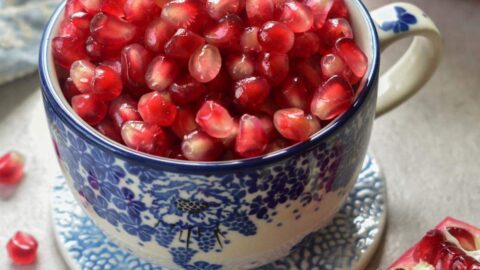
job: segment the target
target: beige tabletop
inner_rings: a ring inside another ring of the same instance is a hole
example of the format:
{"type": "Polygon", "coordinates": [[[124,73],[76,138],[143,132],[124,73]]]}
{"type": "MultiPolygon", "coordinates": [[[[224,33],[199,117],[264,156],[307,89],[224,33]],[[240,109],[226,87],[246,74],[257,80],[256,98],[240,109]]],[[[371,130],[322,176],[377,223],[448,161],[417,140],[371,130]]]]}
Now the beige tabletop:
{"type": "MultiPolygon", "coordinates": [[[[436,22],[443,34],[445,42],[445,54],[442,64],[431,82],[424,87],[423,91],[406,104],[376,122],[371,146],[371,150],[381,165],[387,178],[389,211],[387,228],[384,240],[369,269],[384,269],[427,231],[446,216],[451,215],[480,226],[480,28],[480,0],[410,0],[425,10],[436,22]]],[[[22,185],[8,198],[8,190],[0,189],[0,270],[60,270],[67,269],[56,250],[50,225],[49,206],[51,182],[58,171],[46,126],[36,74],[0,87],[0,153],[15,148],[27,156],[27,175],[22,185]],[[18,229],[30,231],[38,237],[40,242],[40,252],[37,264],[29,267],[15,267],[10,264],[3,247],[12,233],[18,229]]],[[[397,58],[405,46],[401,44],[384,53],[383,64],[387,65],[397,58]]],[[[364,0],[371,9],[395,1],[379,0],[364,0]]]]}

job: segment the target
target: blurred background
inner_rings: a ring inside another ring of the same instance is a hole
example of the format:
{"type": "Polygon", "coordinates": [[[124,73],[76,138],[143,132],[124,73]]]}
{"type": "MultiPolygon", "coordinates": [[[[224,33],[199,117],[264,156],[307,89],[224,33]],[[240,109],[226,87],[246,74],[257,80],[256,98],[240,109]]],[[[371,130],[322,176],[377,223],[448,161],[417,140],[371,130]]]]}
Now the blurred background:
{"type": "MultiPolygon", "coordinates": [[[[387,229],[381,247],[368,269],[384,269],[398,257],[428,230],[448,215],[479,225],[478,205],[480,205],[480,168],[478,161],[480,157],[480,33],[480,0],[407,0],[422,8],[437,24],[444,37],[444,57],[439,69],[433,78],[416,97],[393,112],[376,121],[370,150],[377,158],[387,178],[389,211],[387,229]]],[[[59,0],[0,0],[0,153],[15,149],[27,155],[26,181],[20,185],[14,196],[10,196],[14,191],[0,191],[0,269],[36,269],[49,270],[66,269],[55,247],[52,232],[50,228],[49,201],[50,186],[59,172],[49,137],[43,111],[36,68],[39,35],[44,23],[59,0]],[[11,235],[18,229],[26,230],[37,236],[40,242],[39,260],[35,265],[22,268],[11,266],[3,246],[11,235]]],[[[382,58],[382,67],[388,67],[402,54],[408,45],[409,39],[386,50],[382,58]]],[[[387,0],[364,0],[371,10],[394,1],[387,0]]]]}

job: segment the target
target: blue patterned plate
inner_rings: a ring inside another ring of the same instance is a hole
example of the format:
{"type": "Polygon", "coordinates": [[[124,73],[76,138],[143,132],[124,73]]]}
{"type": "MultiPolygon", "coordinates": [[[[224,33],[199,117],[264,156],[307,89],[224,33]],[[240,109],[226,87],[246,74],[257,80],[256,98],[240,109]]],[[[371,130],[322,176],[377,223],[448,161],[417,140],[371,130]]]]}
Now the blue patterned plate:
{"type": "MultiPolygon", "coordinates": [[[[362,171],[352,192],[343,208],[335,217],[331,224],[325,228],[313,234],[300,244],[295,252],[288,257],[266,266],[257,270],[279,270],[302,269],[316,270],[331,269],[361,269],[365,268],[375,251],[381,238],[386,220],[386,191],[384,179],[375,160],[368,156],[364,163],[362,171]]],[[[57,241],[68,265],[73,270],[105,270],[109,269],[122,270],[168,270],[161,267],[153,265],[132,255],[121,249],[115,244],[108,240],[84,213],[69,191],[63,177],[59,177],[54,189],[52,208],[53,222],[57,241]]]]}

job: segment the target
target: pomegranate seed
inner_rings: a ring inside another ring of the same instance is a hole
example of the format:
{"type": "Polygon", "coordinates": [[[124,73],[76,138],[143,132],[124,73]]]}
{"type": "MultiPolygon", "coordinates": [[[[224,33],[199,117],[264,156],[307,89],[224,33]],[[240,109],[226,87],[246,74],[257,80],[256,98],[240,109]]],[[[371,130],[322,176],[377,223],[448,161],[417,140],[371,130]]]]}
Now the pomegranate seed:
{"type": "Polygon", "coordinates": [[[138,106],[138,110],[143,119],[146,123],[159,125],[162,126],[170,126],[174,123],[177,113],[177,109],[175,105],[165,98],[161,93],[155,91],[144,95],[141,97],[138,106]]]}
{"type": "Polygon", "coordinates": [[[102,44],[93,39],[91,36],[87,38],[85,46],[86,51],[89,57],[93,60],[98,61],[106,59],[112,59],[116,58],[122,49],[122,47],[114,46],[110,46],[102,44]]]}
{"type": "Polygon", "coordinates": [[[162,8],[172,0],[154,0],[157,6],[161,8],[162,8]]]}
{"type": "Polygon", "coordinates": [[[182,59],[188,60],[195,50],[202,46],[205,42],[204,38],[192,32],[185,29],[178,29],[177,31],[165,45],[165,53],[167,57],[182,59]]]}
{"type": "Polygon", "coordinates": [[[443,233],[437,230],[432,230],[428,232],[418,244],[414,251],[413,256],[416,262],[423,261],[432,264],[435,257],[441,248],[440,243],[446,240],[443,233]]]}
{"type": "Polygon", "coordinates": [[[178,108],[177,116],[173,125],[172,126],[172,131],[176,134],[178,138],[183,139],[185,135],[186,135],[192,132],[198,128],[197,124],[195,121],[195,116],[196,118],[195,111],[191,108],[188,107],[178,108]]]}
{"type": "Polygon", "coordinates": [[[101,100],[110,101],[120,96],[122,92],[123,87],[122,80],[119,74],[114,70],[109,67],[105,66],[98,66],[95,70],[94,77],[92,82],[93,88],[92,93],[101,100]]]}
{"type": "Polygon", "coordinates": [[[31,235],[20,231],[15,233],[15,235],[8,241],[7,246],[7,251],[11,259],[15,264],[22,265],[28,265],[34,263],[36,259],[37,255],[38,243],[36,239],[31,235]]]}
{"type": "Polygon", "coordinates": [[[137,108],[138,108],[138,103],[129,96],[121,96],[112,102],[109,109],[109,115],[118,129],[122,127],[125,122],[132,121],[138,121],[142,120],[137,108]]]}
{"type": "Polygon", "coordinates": [[[321,124],[319,120],[319,119],[314,116],[310,115],[307,115],[306,117],[309,123],[310,131],[311,136],[316,133],[321,129],[321,124]]]}
{"type": "Polygon", "coordinates": [[[352,73],[350,69],[343,60],[342,58],[335,54],[329,54],[322,57],[321,62],[321,67],[324,78],[329,78],[335,75],[341,76],[352,83],[356,82],[356,77],[352,73]]]}
{"type": "Polygon", "coordinates": [[[308,59],[304,59],[293,63],[293,69],[295,69],[296,73],[303,76],[308,82],[311,86],[315,88],[317,87],[323,82],[321,68],[317,62],[314,58],[310,58],[308,59]]]}
{"type": "Polygon", "coordinates": [[[262,125],[262,121],[255,116],[246,114],[241,117],[240,122],[239,131],[236,139],[235,146],[235,151],[241,156],[247,158],[258,156],[264,153],[267,147],[268,143],[268,139],[264,129],[262,125]]]}
{"type": "Polygon", "coordinates": [[[464,255],[463,251],[462,251],[450,243],[442,243],[442,248],[438,253],[434,260],[433,266],[434,264],[436,270],[437,269],[452,269],[453,259],[459,255],[464,255]]]}
{"type": "Polygon", "coordinates": [[[246,12],[250,23],[254,25],[261,25],[269,20],[273,19],[274,11],[275,6],[273,0],[246,0],[246,12]]]}
{"type": "Polygon", "coordinates": [[[132,41],[135,36],[136,32],[136,27],[128,22],[118,18],[114,16],[103,13],[99,13],[95,15],[91,21],[90,30],[92,37],[98,42],[107,45],[120,46],[125,45],[129,42],[132,41]]]}
{"type": "Polygon", "coordinates": [[[448,227],[447,230],[448,233],[457,239],[463,249],[467,251],[473,251],[477,250],[475,237],[467,230],[462,228],[456,227],[448,227]]]}
{"type": "Polygon", "coordinates": [[[74,37],[55,37],[52,41],[52,52],[55,62],[59,65],[65,68],[69,69],[72,63],[77,60],[84,59],[89,59],[89,58],[85,49],[85,45],[84,41],[74,37]]]}
{"type": "Polygon", "coordinates": [[[76,87],[72,79],[70,77],[65,80],[62,90],[63,90],[64,97],[65,95],[66,100],[70,102],[73,97],[77,95],[81,95],[82,94],[76,87]]]}
{"type": "Polygon", "coordinates": [[[100,123],[105,117],[107,113],[107,105],[102,101],[98,98],[92,95],[84,94],[85,95],[80,95],[73,97],[71,101],[73,110],[77,113],[77,115],[89,124],[94,126],[100,123]]]}
{"type": "Polygon", "coordinates": [[[257,69],[258,73],[268,79],[272,86],[276,86],[281,84],[285,79],[288,75],[289,71],[289,59],[286,54],[278,53],[261,53],[257,60],[257,69]]]}
{"type": "Polygon", "coordinates": [[[101,9],[102,12],[121,18],[126,16],[125,15],[124,8],[126,0],[102,0],[101,9]]]}
{"type": "Polygon", "coordinates": [[[144,24],[160,14],[160,9],[156,4],[154,0],[126,0],[124,5],[124,9],[125,19],[130,22],[138,24],[144,24]]]}
{"type": "Polygon", "coordinates": [[[295,38],[294,34],[290,28],[286,25],[280,22],[273,21],[269,21],[263,25],[260,29],[258,34],[258,38],[259,42],[263,49],[269,52],[287,53],[289,51],[293,48],[295,38]]]}
{"type": "Polygon", "coordinates": [[[95,73],[95,65],[85,60],[79,60],[72,63],[70,70],[70,76],[78,90],[82,93],[87,93],[91,92],[92,88],[92,83],[95,73]]]}
{"type": "Polygon", "coordinates": [[[334,118],[348,110],[353,103],[354,95],[354,91],[351,86],[346,80],[339,76],[332,77],[316,90],[311,105],[311,112],[322,120],[330,120],[334,118]]]}
{"type": "Polygon", "coordinates": [[[92,17],[91,14],[81,11],[77,11],[79,12],[74,13],[70,16],[70,20],[75,27],[82,30],[89,30],[91,17],[92,17]]]}
{"type": "Polygon", "coordinates": [[[206,133],[199,131],[194,131],[186,136],[181,145],[183,155],[189,160],[194,161],[213,161],[218,159],[223,153],[223,147],[220,141],[207,135],[206,133]]]}
{"type": "Polygon", "coordinates": [[[221,139],[222,144],[226,147],[230,149],[234,147],[235,141],[239,131],[239,121],[235,120],[234,123],[234,125],[228,137],[221,139]]]}
{"type": "Polygon", "coordinates": [[[132,44],[125,47],[124,48],[121,53],[122,75],[124,79],[130,86],[137,87],[141,87],[145,85],[145,74],[152,57],[148,50],[139,44],[132,44]]]}
{"type": "Polygon", "coordinates": [[[3,155],[0,159],[0,184],[7,185],[15,185],[19,183],[22,179],[24,174],[24,159],[22,155],[17,152],[13,151],[3,155]]]}
{"type": "Polygon", "coordinates": [[[368,59],[364,53],[361,50],[355,43],[352,39],[345,38],[337,41],[335,46],[335,50],[336,54],[340,56],[345,62],[352,71],[356,77],[361,78],[365,75],[368,68],[368,59]]]}
{"type": "Polygon", "coordinates": [[[344,38],[353,38],[353,32],[351,27],[348,21],[344,19],[340,18],[332,19],[327,20],[323,28],[319,30],[318,34],[321,38],[319,52],[325,55],[326,54],[331,52],[334,48],[335,44],[339,39],[344,38]]]}
{"type": "Polygon", "coordinates": [[[196,123],[210,136],[221,139],[229,137],[233,129],[234,125],[234,121],[227,110],[222,106],[212,101],[206,101],[198,111],[196,117],[196,123]]]}
{"type": "Polygon", "coordinates": [[[267,146],[266,153],[272,153],[277,151],[282,150],[288,147],[289,145],[288,141],[282,138],[280,138],[272,142],[267,146]]]}
{"type": "Polygon", "coordinates": [[[271,116],[269,115],[263,115],[258,117],[260,119],[262,127],[268,139],[271,141],[277,138],[278,136],[277,137],[278,134],[273,123],[273,120],[271,116]]]}
{"type": "Polygon", "coordinates": [[[232,88],[233,83],[228,73],[229,72],[225,70],[227,69],[222,67],[218,75],[211,81],[206,84],[205,83],[206,87],[210,92],[215,93],[230,92],[232,88]]]}
{"type": "Polygon", "coordinates": [[[269,95],[270,91],[270,86],[268,82],[265,78],[261,77],[250,77],[245,79],[241,80],[236,83],[235,92],[235,98],[234,102],[242,108],[250,111],[250,110],[254,111],[259,109],[259,108],[267,99],[269,95]]]}
{"type": "Polygon", "coordinates": [[[313,25],[314,21],[312,12],[310,8],[302,3],[291,0],[287,0],[284,6],[282,14],[279,20],[287,25],[293,32],[298,33],[302,33],[307,31],[311,29],[313,25]]]}
{"type": "Polygon", "coordinates": [[[307,58],[313,55],[318,52],[320,44],[320,39],[316,33],[310,32],[304,32],[306,33],[296,34],[295,39],[294,45],[292,49],[289,53],[289,57],[302,58],[307,58]]]}
{"type": "Polygon", "coordinates": [[[100,61],[99,65],[108,67],[115,71],[115,73],[117,73],[120,77],[122,74],[122,65],[120,61],[112,60],[109,60],[101,62],[100,61]]]}
{"type": "Polygon", "coordinates": [[[303,110],[296,108],[290,108],[277,111],[274,116],[274,124],[278,132],[285,138],[293,141],[300,142],[305,141],[313,134],[312,132],[313,118],[307,118],[303,110]]]}
{"type": "Polygon", "coordinates": [[[60,27],[58,31],[58,36],[61,37],[74,37],[84,41],[89,32],[88,29],[83,29],[79,28],[70,20],[64,20],[63,22],[62,20],[60,27]]]}
{"type": "Polygon", "coordinates": [[[184,28],[196,32],[204,26],[205,20],[200,3],[200,1],[190,0],[173,0],[166,4],[162,9],[161,18],[176,28],[184,28]]]}
{"type": "Polygon", "coordinates": [[[166,136],[164,132],[160,126],[146,123],[141,121],[129,121],[124,124],[121,131],[122,138],[126,145],[131,148],[135,150],[154,155],[165,156],[168,152],[169,144],[166,136]]]}
{"type": "Polygon", "coordinates": [[[180,67],[176,62],[165,57],[160,55],[153,59],[148,67],[147,71],[145,75],[145,79],[147,84],[150,89],[160,91],[167,89],[173,82],[177,76],[179,72],[180,67]]]}
{"type": "Polygon", "coordinates": [[[230,14],[221,19],[218,23],[215,24],[205,32],[205,38],[207,42],[221,48],[237,47],[239,46],[241,34],[243,33],[244,28],[242,19],[238,15],[230,14]]]}
{"type": "Polygon", "coordinates": [[[206,9],[211,18],[216,19],[214,20],[219,20],[223,17],[229,14],[235,14],[239,12],[241,7],[241,3],[239,2],[242,0],[207,0],[206,3],[206,9]]]}
{"type": "Polygon", "coordinates": [[[198,82],[191,76],[187,75],[174,83],[169,87],[169,91],[172,99],[175,104],[183,105],[193,103],[198,101],[202,99],[206,93],[206,89],[204,85],[198,82]]]}
{"type": "Polygon", "coordinates": [[[113,122],[110,120],[106,119],[96,126],[96,128],[101,134],[114,141],[119,143],[123,143],[120,132],[113,122]]]}
{"type": "Polygon", "coordinates": [[[95,14],[100,11],[101,7],[101,0],[77,0],[84,9],[86,11],[91,14],[95,14]]]}
{"type": "Polygon", "coordinates": [[[259,52],[263,49],[262,48],[259,42],[258,37],[259,28],[257,27],[247,27],[242,34],[240,40],[240,44],[243,51],[247,53],[252,52],[259,52]]]}
{"type": "Polygon", "coordinates": [[[344,1],[345,0],[333,0],[333,4],[330,11],[329,16],[331,18],[340,18],[349,19],[349,14],[348,9],[344,1]]]}
{"type": "Polygon", "coordinates": [[[268,99],[267,100],[259,110],[261,112],[267,114],[271,116],[273,116],[275,112],[279,109],[275,103],[272,100],[268,99]]]}
{"type": "Polygon", "coordinates": [[[192,55],[189,61],[189,71],[192,76],[198,81],[204,83],[212,81],[219,73],[222,65],[222,58],[218,48],[214,46],[209,44],[205,44],[205,45],[197,49],[192,55]]]}
{"type": "Polygon", "coordinates": [[[309,91],[306,84],[305,80],[301,77],[291,77],[287,78],[281,87],[275,93],[275,101],[278,106],[282,108],[289,108],[293,107],[301,109],[305,111],[309,109],[309,91]]]}
{"type": "Polygon", "coordinates": [[[175,32],[175,29],[170,25],[161,19],[160,18],[151,22],[148,26],[145,31],[145,46],[150,50],[157,53],[159,52],[163,52],[165,44],[175,32]]]}
{"type": "Polygon", "coordinates": [[[226,63],[227,68],[229,72],[231,78],[236,81],[249,77],[253,76],[255,72],[255,63],[254,59],[250,56],[246,54],[233,54],[229,56],[229,57],[226,63]]]}
{"type": "Polygon", "coordinates": [[[314,27],[317,29],[321,29],[325,23],[327,19],[329,13],[331,9],[333,4],[333,0],[305,0],[305,4],[311,8],[314,20],[314,27]]]}
{"type": "Polygon", "coordinates": [[[68,18],[73,14],[80,11],[84,11],[84,9],[80,2],[77,0],[68,0],[66,3],[65,7],[64,16],[66,18],[68,18]]]}

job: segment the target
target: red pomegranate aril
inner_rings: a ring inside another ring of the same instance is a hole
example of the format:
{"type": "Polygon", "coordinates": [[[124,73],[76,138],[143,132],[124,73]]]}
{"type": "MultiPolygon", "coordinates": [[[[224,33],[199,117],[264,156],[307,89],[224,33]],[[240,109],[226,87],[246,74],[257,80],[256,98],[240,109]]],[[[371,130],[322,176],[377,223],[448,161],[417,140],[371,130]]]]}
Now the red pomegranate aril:
{"type": "Polygon", "coordinates": [[[209,92],[214,93],[231,92],[233,88],[234,83],[229,75],[229,72],[228,72],[226,67],[222,67],[218,75],[211,81],[205,84],[205,85],[209,92]]]}
{"type": "Polygon", "coordinates": [[[258,117],[261,123],[263,129],[269,141],[272,141],[278,137],[278,134],[273,123],[273,120],[271,116],[265,114],[258,117]]]}
{"type": "Polygon", "coordinates": [[[0,184],[5,185],[15,185],[19,183],[22,179],[24,174],[24,160],[23,156],[19,153],[15,151],[10,151],[12,152],[7,153],[0,157],[0,184]]]}
{"type": "Polygon", "coordinates": [[[161,91],[167,89],[173,82],[176,78],[179,72],[180,68],[179,64],[173,60],[169,59],[164,56],[160,55],[153,59],[149,65],[146,72],[145,76],[145,80],[149,88],[153,90],[161,91]]]}
{"type": "Polygon", "coordinates": [[[282,150],[288,147],[289,146],[289,142],[286,140],[282,138],[280,138],[268,144],[266,151],[266,153],[272,153],[277,151],[282,150]]]}
{"type": "Polygon", "coordinates": [[[92,18],[90,26],[90,30],[92,37],[98,42],[110,46],[120,46],[125,45],[134,39],[136,32],[136,27],[132,24],[128,22],[114,16],[103,13],[98,13],[92,18]]]}
{"type": "Polygon", "coordinates": [[[255,72],[255,61],[253,57],[249,55],[245,54],[231,54],[227,60],[226,65],[229,72],[231,78],[236,81],[249,77],[253,76],[255,72]]]}
{"type": "Polygon", "coordinates": [[[219,73],[222,66],[222,57],[218,48],[210,44],[206,44],[196,50],[191,56],[189,62],[189,71],[192,77],[194,77],[198,82],[204,83],[212,81],[219,73]]]}
{"type": "Polygon", "coordinates": [[[329,15],[330,18],[343,18],[348,20],[349,18],[349,14],[348,9],[344,1],[345,0],[332,0],[333,2],[329,15]]]}
{"type": "Polygon", "coordinates": [[[132,44],[125,47],[124,48],[121,53],[122,75],[127,84],[134,87],[141,87],[145,85],[145,74],[152,58],[151,53],[140,44],[132,44]]]}
{"type": "Polygon", "coordinates": [[[135,150],[154,155],[165,156],[169,152],[168,149],[170,146],[165,133],[160,126],[154,124],[150,124],[140,121],[129,121],[124,124],[121,131],[122,138],[126,145],[131,148],[135,150]]]}
{"type": "Polygon", "coordinates": [[[121,18],[126,16],[125,15],[124,8],[126,0],[102,0],[101,9],[102,12],[121,18]]]}
{"type": "Polygon", "coordinates": [[[307,118],[303,110],[296,108],[289,108],[277,111],[274,116],[274,124],[278,132],[285,138],[293,141],[300,142],[307,140],[312,134],[311,122],[307,118]]]}
{"type": "Polygon", "coordinates": [[[122,49],[122,47],[120,46],[110,46],[102,44],[98,42],[91,36],[87,38],[85,46],[86,51],[88,55],[91,59],[95,61],[99,61],[107,59],[113,59],[118,57],[118,55],[122,49]]]}
{"type": "Polygon", "coordinates": [[[227,109],[221,105],[213,101],[206,101],[198,111],[196,117],[196,122],[208,135],[219,139],[223,139],[229,137],[233,129],[234,125],[234,120],[231,116],[227,109]]]}
{"type": "Polygon", "coordinates": [[[310,128],[310,132],[311,136],[316,133],[321,129],[321,124],[318,118],[312,115],[307,115],[306,117],[309,123],[310,128]]]}
{"type": "Polygon", "coordinates": [[[74,13],[70,16],[70,20],[75,27],[82,30],[88,30],[90,26],[91,14],[81,11],[77,11],[79,12],[74,13]]]}
{"type": "Polygon", "coordinates": [[[320,44],[320,39],[316,33],[310,32],[304,32],[306,33],[296,34],[295,36],[295,40],[293,48],[289,52],[289,57],[300,58],[307,58],[313,55],[318,52],[320,44]]]}
{"type": "Polygon", "coordinates": [[[69,76],[65,81],[62,89],[63,91],[63,93],[67,101],[70,102],[73,97],[77,95],[81,95],[82,93],[78,90],[73,81],[69,76]]]}
{"type": "Polygon", "coordinates": [[[416,262],[423,261],[432,264],[436,256],[439,251],[440,245],[445,239],[445,238],[442,232],[438,230],[432,230],[427,233],[419,243],[415,249],[413,253],[413,257],[416,262]]]}
{"type": "Polygon", "coordinates": [[[288,75],[289,71],[289,59],[288,55],[281,53],[275,53],[262,53],[258,56],[257,61],[257,72],[261,75],[268,79],[272,86],[277,86],[281,84],[285,79],[288,75]]]}
{"type": "Polygon", "coordinates": [[[205,42],[204,38],[191,31],[182,28],[177,30],[177,31],[165,45],[164,51],[167,57],[188,60],[195,50],[203,45],[205,42]]]}
{"type": "Polygon", "coordinates": [[[164,6],[162,10],[161,17],[164,21],[168,23],[177,29],[180,28],[184,28],[195,32],[201,29],[205,23],[205,16],[203,13],[202,7],[200,6],[201,2],[194,0],[173,0],[168,3],[164,6]]]}
{"type": "Polygon", "coordinates": [[[107,119],[106,119],[96,126],[96,129],[102,134],[108,138],[114,141],[119,143],[123,143],[119,130],[111,120],[107,119]]]}
{"type": "Polygon", "coordinates": [[[92,89],[92,83],[95,73],[95,69],[96,69],[95,65],[85,60],[79,60],[72,63],[70,70],[70,77],[77,88],[81,93],[90,93],[92,89]]]}
{"type": "Polygon", "coordinates": [[[240,42],[239,41],[244,29],[244,25],[242,20],[239,16],[234,14],[230,14],[222,18],[219,22],[215,24],[205,31],[204,35],[207,42],[216,46],[220,48],[227,48],[238,47],[240,42]]]}
{"type": "Polygon", "coordinates": [[[269,52],[286,53],[292,49],[294,44],[295,37],[293,32],[288,26],[283,23],[274,21],[269,21],[262,26],[259,31],[258,35],[258,39],[260,44],[265,51],[269,52]]]}
{"type": "Polygon", "coordinates": [[[194,161],[213,161],[217,160],[223,153],[223,146],[219,140],[211,137],[207,134],[201,131],[195,131],[185,136],[181,146],[183,155],[189,160],[194,161]]]}
{"type": "Polygon", "coordinates": [[[160,14],[160,8],[156,4],[154,0],[126,0],[124,5],[124,9],[125,19],[130,22],[137,24],[144,24],[160,14]]]}
{"type": "Polygon", "coordinates": [[[323,82],[323,78],[322,74],[321,69],[315,58],[310,58],[308,59],[303,59],[299,61],[295,61],[293,64],[293,68],[296,74],[303,76],[307,81],[310,85],[312,87],[316,88],[323,82]]]}
{"type": "Polygon", "coordinates": [[[101,7],[101,0],[78,0],[78,1],[80,4],[85,10],[86,11],[91,14],[94,14],[100,11],[101,7]]]}
{"type": "Polygon", "coordinates": [[[331,19],[327,20],[322,28],[318,32],[321,41],[319,51],[322,54],[327,54],[334,50],[335,44],[339,39],[343,38],[347,38],[352,39],[353,37],[353,31],[349,23],[346,19],[340,18],[331,19]]]}
{"type": "Polygon", "coordinates": [[[69,69],[72,63],[77,60],[84,59],[90,59],[85,50],[85,42],[78,38],[74,37],[55,37],[52,41],[52,52],[55,62],[59,65],[65,68],[69,69]]]}
{"type": "Polygon", "coordinates": [[[239,122],[240,121],[236,120],[234,121],[234,125],[228,137],[224,138],[221,139],[222,144],[228,149],[230,149],[234,148],[235,141],[239,131],[239,122]]]}
{"type": "Polygon", "coordinates": [[[146,123],[159,125],[164,127],[170,126],[174,123],[177,113],[177,107],[163,95],[156,91],[146,94],[140,98],[138,105],[138,110],[143,119],[146,123]]]}
{"type": "Polygon", "coordinates": [[[280,18],[280,21],[286,24],[293,32],[298,33],[302,33],[307,31],[311,29],[314,23],[313,14],[310,8],[302,3],[292,0],[287,0],[283,7],[283,11],[280,18]]]}
{"type": "Polygon", "coordinates": [[[251,77],[241,80],[236,83],[235,92],[235,97],[234,101],[239,107],[248,111],[257,111],[263,104],[267,99],[270,93],[270,86],[268,82],[265,78],[261,77],[251,77]]]}
{"type": "Polygon", "coordinates": [[[455,237],[460,244],[463,249],[467,251],[474,251],[478,249],[480,249],[480,245],[477,249],[475,237],[467,230],[463,228],[457,227],[447,227],[447,232],[454,237],[455,237]]]}
{"type": "Polygon", "coordinates": [[[353,75],[351,70],[346,64],[341,57],[333,53],[323,56],[320,64],[324,78],[327,79],[335,75],[341,76],[347,80],[352,84],[356,83],[357,77],[353,75]]]}
{"type": "Polygon", "coordinates": [[[38,242],[33,236],[29,234],[24,232],[19,231],[7,242],[7,251],[10,258],[15,264],[20,265],[26,265],[33,264],[37,257],[38,242]]]}
{"type": "Polygon", "coordinates": [[[138,104],[135,100],[128,96],[125,95],[118,98],[111,103],[109,110],[109,115],[112,120],[117,128],[120,130],[124,123],[130,121],[138,121],[142,120],[142,119],[138,111],[138,104]]]}
{"type": "Polygon", "coordinates": [[[175,32],[175,28],[166,22],[159,18],[149,24],[145,31],[145,45],[150,51],[158,53],[163,51],[166,43],[175,32]]]}
{"type": "Polygon", "coordinates": [[[355,44],[354,40],[348,38],[344,38],[337,41],[335,45],[335,50],[336,54],[340,56],[351,70],[356,77],[361,78],[365,75],[368,68],[368,59],[359,47],[355,44]]]}
{"type": "Polygon", "coordinates": [[[240,40],[241,49],[245,52],[247,53],[254,52],[259,52],[263,49],[262,48],[259,42],[258,37],[259,28],[257,27],[247,27],[242,34],[240,40]]]}
{"type": "Polygon", "coordinates": [[[353,103],[354,97],[354,91],[349,83],[343,78],[339,76],[334,76],[320,86],[316,91],[312,100],[311,107],[311,112],[315,115],[322,120],[330,120],[338,116],[348,110],[353,103]]]}
{"type": "Polygon", "coordinates": [[[162,8],[172,0],[154,0],[157,6],[161,8],[162,8]]]}
{"type": "Polygon", "coordinates": [[[182,108],[178,108],[177,116],[173,125],[172,126],[172,131],[175,133],[178,138],[183,139],[185,135],[186,135],[198,129],[198,125],[195,121],[196,114],[195,116],[195,111],[193,108],[185,107],[180,107],[182,108]]]}
{"type": "Polygon", "coordinates": [[[109,67],[105,66],[98,66],[95,70],[94,77],[92,83],[93,87],[92,90],[92,94],[101,99],[101,100],[110,101],[115,99],[121,95],[123,87],[122,80],[119,74],[114,70],[109,67]]]}
{"type": "Polygon", "coordinates": [[[83,7],[80,2],[81,1],[75,0],[68,0],[66,3],[65,7],[64,16],[66,18],[68,18],[73,14],[80,11],[85,11],[83,7]]]}
{"type": "Polygon", "coordinates": [[[105,66],[110,68],[116,72],[120,77],[122,74],[122,65],[120,61],[112,60],[105,60],[107,61],[100,62],[99,65],[101,66],[105,66]]]}
{"type": "Polygon", "coordinates": [[[279,107],[284,108],[289,108],[293,107],[301,109],[305,111],[309,110],[309,101],[310,99],[309,94],[309,90],[305,81],[302,77],[296,76],[298,77],[291,77],[287,78],[280,88],[276,90],[274,94],[276,103],[279,107]]]}
{"type": "Polygon", "coordinates": [[[206,0],[206,10],[212,19],[219,20],[225,16],[229,14],[236,14],[240,12],[241,5],[241,1],[245,1],[243,0],[206,0]]]}
{"type": "Polygon", "coordinates": [[[93,126],[98,124],[105,118],[108,109],[106,104],[101,100],[93,95],[83,94],[85,95],[79,95],[72,98],[71,102],[73,110],[77,113],[77,115],[89,124],[93,126]]]}
{"type": "Polygon", "coordinates": [[[310,7],[312,11],[314,20],[314,28],[317,29],[321,29],[325,23],[327,19],[329,13],[331,9],[333,4],[333,0],[305,0],[305,4],[310,7]]]}
{"type": "Polygon", "coordinates": [[[273,19],[275,6],[273,0],[246,0],[246,8],[245,6],[247,16],[251,25],[261,25],[269,20],[273,19]]]}
{"type": "Polygon", "coordinates": [[[88,35],[89,33],[88,27],[87,29],[78,28],[71,20],[63,20],[60,25],[58,32],[58,36],[61,37],[75,37],[79,39],[83,42],[88,35]]]}
{"type": "Polygon", "coordinates": [[[169,91],[172,99],[175,104],[182,105],[193,103],[200,101],[204,96],[206,92],[205,86],[197,81],[189,75],[188,75],[173,83],[169,88],[169,91]]]}
{"type": "Polygon", "coordinates": [[[248,158],[254,157],[262,155],[265,151],[267,147],[268,143],[268,139],[262,124],[262,122],[258,117],[246,114],[241,117],[239,129],[235,144],[235,150],[239,155],[243,157],[248,158]]]}

